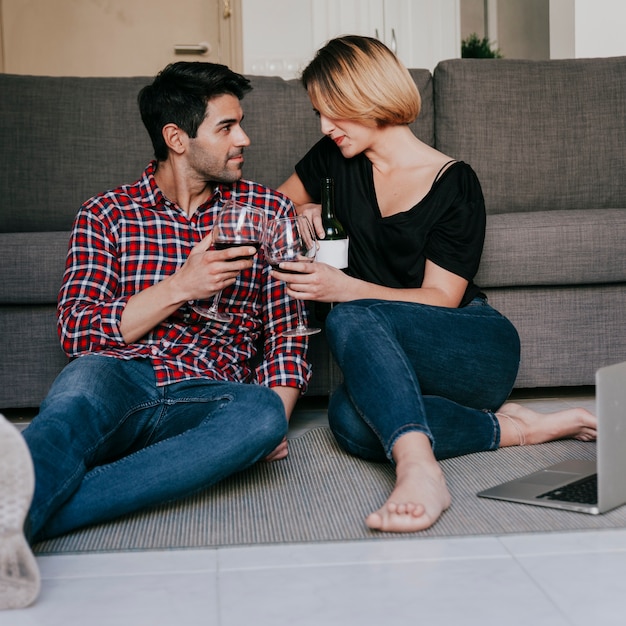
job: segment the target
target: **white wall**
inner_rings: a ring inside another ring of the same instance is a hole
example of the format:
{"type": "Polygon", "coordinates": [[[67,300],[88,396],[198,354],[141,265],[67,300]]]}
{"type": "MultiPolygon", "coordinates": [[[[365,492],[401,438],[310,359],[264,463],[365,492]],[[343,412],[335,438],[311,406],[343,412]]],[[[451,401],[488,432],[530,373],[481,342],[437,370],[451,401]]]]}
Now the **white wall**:
{"type": "Polygon", "coordinates": [[[439,60],[460,56],[460,19],[459,0],[242,0],[243,73],[277,75],[287,78],[297,77],[319,47],[332,37],[349,33],[377,36],[392,48],[395,43],[398,56],[407,66],[432,69],[439,60]]]}
{"type": "Polygon", "coordinates": [[[550,42],[550,59],[563,59],[575,57],[575,6],[573,0],[550,0],[549,16],[550,42]]]}
{"type": "Polygon", "coordinates": [[[576,58],[619,56],[626,56],[626,2],[622,0],[575,0],[575,30],[574,41],[576,58]]]}
{"type": "MultiPolygon", "coordinates": [[[[243,62],[245,73],[282,76],[287,79],[297,77],[317,49],[333,36],[350,32],[375,36],[377,31],[381,40],[390,45],[390,25],[394,26],[398,41],[398,55],[408,66],[433,69],[439,60],[460,56],[460,15],[459,0],[242,0],[243,62]]],[[[626,56],[626,0],[550,0],[550,58],[626,56]]]]}
{"type": "Polygon", "coordinates": [[[310,59],[314,46],[311,27],[312,17],[312,3],[316,0],[242,0],[242,32],[244,73],[259,75],[275,75],[287,78],[295,77],[310,59]]]}
{"type": "Polygon", "coordinates": [[[565,58],[584,58],[618,56],[626,56],[626,2],[622,0],[550,0],[550,58],[556,59],[565,58]]]}

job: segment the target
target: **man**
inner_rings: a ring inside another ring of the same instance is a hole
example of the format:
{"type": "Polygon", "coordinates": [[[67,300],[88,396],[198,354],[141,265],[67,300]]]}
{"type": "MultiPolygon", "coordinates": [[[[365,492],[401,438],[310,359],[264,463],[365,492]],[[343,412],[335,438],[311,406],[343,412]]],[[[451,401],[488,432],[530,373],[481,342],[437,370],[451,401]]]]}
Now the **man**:
{"type": "Polygon", "coordinates": [[[141,115],[153,144],[155,157],[137,182],[97,196],[83,204],[74,223],[58,308],[59,332],[64,350],[73,359],[60,374],[24,435],[28,450],[15,429],[3,419],[0,423],[0,470],[24,477],[0,483],[0,527],[8,538],[0,554],[0,608],[15,608],[32,603],[38,592],[40,575],[22,532],[23,519],[30,541],[38,541],[194,493],[262,459],[273,460],[287,456],[286,434],[288,418],[310,375],[304,338],[283,338],[284,327],[294,324],[298,313],[282,282],[273,279],[256,248],[246,246],[217,251],[211,248],[212,221],[229,197],[264,209],[268,219],[294,214],[293,206],[287,198],[261,185],[242,180],[243,152],[250,142],[241,125],[243,115],[240,101],[251,88],[247,79],[219,64],[182,62],[167,66],[138,96],[141,115]],[[215,322],[196,313],[190,302],[209,299],[223,289],[220,307],[232,314],[231,322],[215,322]],[[31,504],[32,478],[31,457],[36,480],[31,504]]]}

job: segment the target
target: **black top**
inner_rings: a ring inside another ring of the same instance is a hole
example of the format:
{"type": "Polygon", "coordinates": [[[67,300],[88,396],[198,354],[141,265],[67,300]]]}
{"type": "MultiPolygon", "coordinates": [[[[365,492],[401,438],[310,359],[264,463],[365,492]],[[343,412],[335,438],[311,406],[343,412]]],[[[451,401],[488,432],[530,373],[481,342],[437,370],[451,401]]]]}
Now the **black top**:
{"type": "Polygon", "coordinates": [[[335,213],[350,238],[348,274],[369,282],[395,288],[419,288],[423,282],[426,259],[449,271],[466,279],[469,283],[460,306],[466,306],[474,297],[483,295],[472,281],[478,269],[484,241],[486,219],[483,194],[477,176],[470,166],[463,162],[454,162],[438,176],[426,196],[409,210],[386,217],[381,216],[375,193],[372,164],[363,153],[346,160],[331,139],[325,136],[297,163],[295,169],[307,192],[315,202],[320,202],[320,182],[322,177],[332,177],[335,181],[335,213]]]}

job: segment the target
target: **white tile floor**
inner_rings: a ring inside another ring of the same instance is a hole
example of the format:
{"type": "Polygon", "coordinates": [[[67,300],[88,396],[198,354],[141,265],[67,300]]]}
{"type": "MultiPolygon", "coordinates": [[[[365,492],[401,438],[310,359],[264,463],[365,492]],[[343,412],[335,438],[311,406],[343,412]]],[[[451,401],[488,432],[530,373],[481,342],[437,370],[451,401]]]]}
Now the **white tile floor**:
{"type": "MultiPolygon", "coordinates": [[[[240,547],[199,550],[53,556],[38,557],[42,575],[42,593],[36,605],[25,610],[0,613],[0,626],[144,626],[285,626],[379,626],[386,623],[403,624],[506,626],[626,625],[626,529],[595,532],[556,533],[439,539],[396,539],[380,541],[240,547]]],[[[522,401],[540,410],[554,410],[578,404],[594,410],[593,395],[526,398],[522,401]]],[[[293,437],[325,419],[323,411],[308,409],[295,414],[291,430],[293,437]]]]}

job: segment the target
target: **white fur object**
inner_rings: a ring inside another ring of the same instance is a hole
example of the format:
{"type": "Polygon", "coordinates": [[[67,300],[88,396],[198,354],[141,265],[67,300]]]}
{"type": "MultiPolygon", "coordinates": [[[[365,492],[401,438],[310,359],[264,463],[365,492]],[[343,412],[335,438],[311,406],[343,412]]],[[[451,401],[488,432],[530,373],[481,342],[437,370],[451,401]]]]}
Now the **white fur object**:
{"type": "Polygon", "coordinates": [[[35,482],[33,464],[27,445],[18,429],[0,414],[0,610],[23,608],[35,601],[40,589],[40,574],[35,558],[24,535],[24,524],[33,495],[35,482]]]}

